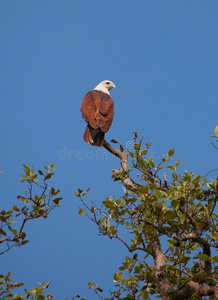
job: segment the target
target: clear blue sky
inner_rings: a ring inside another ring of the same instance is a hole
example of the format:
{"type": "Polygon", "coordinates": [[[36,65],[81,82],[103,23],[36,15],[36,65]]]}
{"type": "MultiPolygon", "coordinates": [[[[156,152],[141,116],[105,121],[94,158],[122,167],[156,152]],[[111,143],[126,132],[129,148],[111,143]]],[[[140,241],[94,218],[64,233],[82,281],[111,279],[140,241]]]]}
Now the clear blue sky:
{"type": "Polygon", "coordinates": [[[157,160],[172,147],[176,148],[175,159],[181,159],[180,173],[187,170],[203,175],[217,167],[218,153],[211,145],[210,136],[218,122],[218,0],[204,1],[200,0],[184,1],[167,0],[107,1],[99,0],[95,1],[51,0],[53,1],[0,0],[0,88],[1,110],[0,116],[1,146],[0,150],[1,160],[0,170],[5,172],[0,174],[1,184],[1,209],[8,209],[18,202],[16,195],[22,193],[26,185],[17,184],[23,171],[22,163],[32,166],[37,170],[54,162],[57,173],[51,184],[60,189],[63,198],[62,207],[53,212],[47,220],[37,220],[26,225],[30,243],[21,248],[15,248],[1,257],[1,274],[11,270],[13,280],[24,282],[27,289],[34,287],[38,282],[51,281],[49,291],[59,300],[78,294],[89,299],[96,299],[95,295],[87,288],[87,281],[95,281],[106,290],[113,289],[113,275],[120,265],[122,260],[129,253],[117,242],[98,235],[97,227],[77,214],[80,203],[74,195],[78,188],[84,189],[90,186],[92,199],[100,205],[105,196],[115,195],[122,196],[122,188],[110,179],[112,168],[119,168],[119,159],[110,157],[102,159],[98,158],[97,148],[85,144],[82,139],[85,128],[85,121],[81,118],[80,107],[84,95],[104,79],[108,79],[116,83],[116,89],[111,92],[115,105],[115,117],[111,128],[106,136],[106,140],[116,139],[124,145],[132,141],[132,132],[138,132],[145,142],[153,141],[150,154],[157,160]]]}

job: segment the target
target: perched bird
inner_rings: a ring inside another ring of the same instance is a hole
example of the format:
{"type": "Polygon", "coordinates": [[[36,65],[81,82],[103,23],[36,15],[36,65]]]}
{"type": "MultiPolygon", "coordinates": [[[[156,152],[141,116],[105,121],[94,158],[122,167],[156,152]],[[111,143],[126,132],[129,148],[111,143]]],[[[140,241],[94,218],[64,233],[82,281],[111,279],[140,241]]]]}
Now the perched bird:
{"type": "Polygon", "coordinates": [[[97,85],[94,89],[86,94],[82,102],[81,106],[82,118],[88,123],[83,136],[83,141],[96,146],[102,147],[104,143],[104,138],[105,134],[109,129],[112,123],[114,115],[114,103],[110,95],[109,91],[116,86],[110,80],[104,80],[97,85]]]}

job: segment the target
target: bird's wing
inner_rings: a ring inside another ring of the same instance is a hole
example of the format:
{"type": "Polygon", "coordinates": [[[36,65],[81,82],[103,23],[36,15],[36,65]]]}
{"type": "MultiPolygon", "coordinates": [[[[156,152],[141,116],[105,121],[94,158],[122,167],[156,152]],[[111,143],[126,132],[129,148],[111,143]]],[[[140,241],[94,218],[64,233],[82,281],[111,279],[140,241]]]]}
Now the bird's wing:
{"type": "Polygon", "coordinates": [[[97,121],[95,115],[99,105],[100,99],[99,100],[97,96],[96,98],[96,93],[92,93],[94,92],[92,91],[86,94],[82,102],[81,107],[82,116],[85,121],[92,127],[95,129],[99,127],[97,123],[97,121]]]}
{"type": "Polygon", "coordinates": [[[107,132],[109,129],[112,123],[114,114],[114,103],[112,99],[109,95],[105,94],[101,97],[101,101],[99,105],[99,109],[96,112],[96,118],[98,126],[100,127],[103,132],[107,132]]]}
{"type": "Polygon", "coordinates": [[[111,97],[107,94],[100,91],[94,90],[92,91],[87,93],[84,98],[81,105],[82,116],[85,120],[91,127],[95,129],[100,128],[103,132],[107,132],[109,129],[112,123],[114,114],[114,103],[111,97]]]}

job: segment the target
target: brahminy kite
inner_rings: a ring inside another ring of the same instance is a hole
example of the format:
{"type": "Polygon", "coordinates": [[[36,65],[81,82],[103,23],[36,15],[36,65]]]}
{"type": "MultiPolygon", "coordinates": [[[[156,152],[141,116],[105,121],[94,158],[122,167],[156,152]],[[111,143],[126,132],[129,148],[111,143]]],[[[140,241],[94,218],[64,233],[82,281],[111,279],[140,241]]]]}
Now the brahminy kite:
{"type": "Polygon", "coordinates": [[[116,86],[110,80],[104,80],[97,85],[94,89],[86,94],[82,102],[81,107],[82,117],[88,124],[85,130],[83,137],[83,141],[96,146],[102,147],[104,143],[104,138],[105,134],[109,129],[112,123],[114,115],[114,103],[110,95],[109,91],[116,86]]]}

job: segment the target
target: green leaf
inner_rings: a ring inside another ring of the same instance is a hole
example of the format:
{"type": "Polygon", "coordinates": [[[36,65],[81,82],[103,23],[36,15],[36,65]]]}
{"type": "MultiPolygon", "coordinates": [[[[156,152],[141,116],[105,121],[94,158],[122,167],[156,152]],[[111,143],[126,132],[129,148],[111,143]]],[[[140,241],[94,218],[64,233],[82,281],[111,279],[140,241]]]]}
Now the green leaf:
{"type": "Polygon", "coordinates": [[[176,168],[172,165],[168,165],[170,166],[167,166],[167,169],[171,170],[169,171],[174,171],[175,169],[176,168]]]}
{"type": "MultiPolygon", "coordinates": [[[[5,277],[5,280],[8,281],[10,277],[11,273],[9,271],[8,273],[5,277]]],[[[11,280],[10,279],[10,281],[11,281],[11,280]]]]}
{"type": "Polygon", "coordinates": [[[213,257],[212,256],[212,260],[216,263],[218,263],[218,255],[213,257]]]}
{"type": "Polygon", "coordinates": [[[114,280],[115,282],[119,282],[123,277],[123,272],[117,273],[116,271],[114,275],[114,280]]]}
{"type": "Polygon", "coordinates": [[[64,198],[60,197],[58,198],[56,198],[52,201],[56,204],[59,204],[59,200],[60,201],[64,198]]]}
{"type": "Polygon", "coordinates": [[[35,197],[35,202],[39,202],[39,197],[40,196],[36,195],[35,195],[34,199],[35,197]]]}
{"type": "Polygon", "coordinates": [[[179,201],[177,200],[179,199],[175,199],[171,201],[171,207],[174,208],[174,209],[179,207],[180,205],[179,201]]]}
{"type": "Polygon", "coordinates": [[[49,167],[50,169],[54,167],[54,163],[52,163],[49,167]]]}
{"type": "Polygon", "coordinates": [[[210,261],[211,259],[208,255],[204,254],[198,254],[197,256],[200,260],[205,261],[210,261]]]}
{"type": "Polygon", "coordinates": [[[208,181],[206,177],[204,179],[204,184],[207,185],[208,183],[208,181]]]}
{"type": "Polygon", "coordinates": [[[44,181],[45,181],[51,178],[51,176],[55,173],[49,173],[45,176],[44,181]]]}
{"type": "Polygon", "coordinates": [[[24,245],[28,243],[30,241],[28,240],[24,240],[26,241],[22,241],[21,244],[22,245],[24,245]]]}
{"type": "Polygon", "coordinates": [[[148,153],[147,149],[143,149],[145,150],[141,150],[140,153],[142,156],[145,155],[147,155],[147,151],[148,153]]]}
{"type": "Polygon", "coordinates": [[[55,190],[52,186],[50,193],[52,194],[50,195],[55,195],[55,190]]]}
{"type": "Polygon", "coordinates": [[[112,143],[116,144],[117,143],[118,143],[116,140],[112,139],[111,142],[112,143]]]}
{"type": "Polygon", "coordinates": [[[149,295],[148,297],[148,294],[146,290],[142,292],[142,295],[143,299],[148,299],[149,295]]]}
{"type": "Polygon", "coordinates": [[[14,295],[14,298],[12,299],[17,300],[23,300],[24,298],[22,296],[18,295],[14,295]]]}
{"type": "Polygon", "coordinates": [[[93,282],[88,282],[88,285],[90,289],[93,289],[93,282]]]}
{"type": "Polygon", "coordinates": [[[170,245],[175,246],[175,241],[173,240],[167,240],[170,245]]]}
{"type": "Polygon", "coordinates": [[[147,252],[152,253],[152,247],[149,243],[147,246],[147,252]]]}
{"type": "Polygon", "coordinates": [[[165,217],[167,221],[174,220],[176,216],[175,211],[166,211],[165,213],[165,217]]]}
{"type": "Polygon", "coordinates": [[[38,289],[34,288],[30,290],[29,289],[28,294],[34,294],[35,295],[37,291],[37,290],[38,289]]]}
{"type": "Polygon", "coordinates": [[[155,193],[156,197],[159,199],[161,199],[162,195],[161,191],[157,189],[156,188],[155,193]]]}
{"type": "Polygon", "coordinates": [[[0,229],[0,234],[4,235],[5,236],[6,236],[6,232],[2,229],[0,229]]]}
{"type": "Polygon", "coordinates": [[[80,208],[79,210],[79,214],[83,216],[85,215],[85,207],[84,209],[80,208]]]}
{"type": "Polygon", "coordinates": [[[136,259],[138,256],[138,254],[134,254],[133,259],[136,259]]]}
{"type": "Polygon", "coordinates": [[[172,156],[174,155],[175,149],[173,147],[172,150],[171,148],[167,154],[167,156],[171,157],[172,156]]]}
{"type": "Polygon", "coordinates": [[[19,234],[18,233],[16,229],[11,228],[12,233],[15,235],[19,234]]]}
{"type": "Polygon", "coordinates": [[[183,224],[185,222],[186,218],[186,213],[182,214],[180,216],[180,222],[183,224]]]}
{"type": "Polygon", "coordinates": [[[209,213],[210,211],[211,213],[212,208],[213,210],[214,205],[214,201],[211,201],[208,205],[207,209],[209,213]]]}
{"type": "Polygon", "coordinates": [[[120,146],[120,151],[123,152],[124,150],[124,148],[121,144],[120,146]]]}
{"type": "Polygon", "coordinates": [[[20,209],[16,206],[18,205],[14,205],[13,208],[14,211],[19,212],[20,212],[20,209]]]}
{"type": "Polygon", "coordinates": [[[218,241],[218,236],[210,235],[212,236],[210,236],[213,240],[218,241]]]}
{"type": "Polygon", "coordinates": [[[134,153],[129,151],[128,152],[131,158],[135,157],[134,156],[134,153]]]}
{"type": "Polygon", "coordinates": [[[31,169],[27,166],[24,164],[23,165],[24,169],[26,174],[29,175],[30,175],[31,169]]]}
{"type": "Polygon", "coordinates": [[[175,167],[178,167],[180,164],[180,160],[177,160],[175,164],[175,167]]]}
{"type": "Polygon", "coordinates": [[[22,232],[21,237],[23,240],[26,236],[26,233],[24,232],[22,232]]]}
{"type": "Polygon", "coordinates": [[[115,206],[116,205],[112,202],[108,200],[104,201],[103,200],[103,204],[104,204],[106,208],[113,209],[115,206]]]}
{"type": "Polygon", "coordinates": [[[147,194],[149,190],[150,189],[146,186],[142,186],[144,185],[140,186],[138,189],[138,193],[139,192],[143,194],[147,194]]]}

